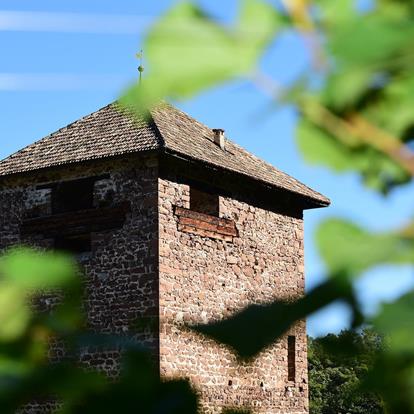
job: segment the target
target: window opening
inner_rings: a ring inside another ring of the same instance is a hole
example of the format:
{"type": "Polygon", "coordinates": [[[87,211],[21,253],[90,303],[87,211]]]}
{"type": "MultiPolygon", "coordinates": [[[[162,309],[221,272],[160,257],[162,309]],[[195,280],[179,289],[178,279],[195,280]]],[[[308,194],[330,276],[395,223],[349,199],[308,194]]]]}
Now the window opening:
{"type": "Polygon", "coordinates": [[[294,336],[288,336],[288,381],[295,381],[296,373],[296,337],[294,336]]]}
{"type": "Polygon", "coordinates": [[[60,236],[55,239],[54,246],[56,250],[62,251],[69,254],[78,255],[90,252],[91,250],[91,234],[80,234],[82,235],[68,236],[60,236]]]}
{"type": "Polygon", "coordinates": [[[219,195],[205,192],[192,187],[190,187],[190,209],[196,212],[215,216],[219,217],[219,195]]]}
{"type": "Polygon", "coordinates": [[[93,208],[94,186],[95,179],[82,179],[80,180],[74,180],[60,183],[54,186],[52,190],[52,212],[55,214],[89,209],[93,208]]]}

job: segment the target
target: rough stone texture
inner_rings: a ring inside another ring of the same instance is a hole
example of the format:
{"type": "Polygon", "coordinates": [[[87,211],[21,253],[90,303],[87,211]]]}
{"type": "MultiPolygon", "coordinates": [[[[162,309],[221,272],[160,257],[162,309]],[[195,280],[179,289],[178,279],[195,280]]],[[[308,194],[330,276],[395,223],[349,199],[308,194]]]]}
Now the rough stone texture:
{"type": "MultiPolygon", "coordinates": [[[[263,352],[251,363],[239,364],[231,351],[201,336],[183,330],[183,323],[208,322],[227,317],[253,303],[266,303],[276,299],[292,299],[303,295],[304,285],[302,205],[298,204],[298,199],[285,192],[258,186],[254,181],[237,180],[232,176],[198,166],[189,167],[172,158],[142,155],[126,157],[115,162],[97,161],[93,163],[67,166],[34,174],[3,179],[0,185],[0,250],[21,243],[52,249],[55,240],[49,235],[40,233],[22,238],[20,232],[23,221],[51,214],[51,193],[44,184],[105,174],[110,177],[97,180],[94,185],[94,208],[108,208],[127,201],[131,207],[121,228],[91,233],[92,252],[78,257],[85,272],[86,304],[89,326],[99,333],[130,334],[133,321],[140,317],[155,317],[159,322],[159,332],[148,331],[135,335],[136,340],[150,348],[158,361],[162,377],[188,377],[200,394],[203,413],[220,413],[226,407],[247,407],[258,413],[303,414],[308,412],[307,356],[305,322],[300,322],[278,342],[263,352]],[[190,210],[190,189],[196,182],[219,195],[218,218],[190,210]],[[296,381],[288,381],[288,353],[287,334],[296,336],[296,381]]],[[[82,362],[88,367],[96,367],[115,377],[119,371],[119,348],[100,354],[90,348],[82,356],[82,362]]],[[[37,404],[33,403],[24,412],[37,413],[53,411],[53,404],[37,404]]],[[[48,309],[56,300],[52,297],[41,297],[42,307],[48,309]]],[[[59,347],[54,347],[53,359],[61,355],[59,347]]]]}
{"type": "MultiPolygon", "coordinates": [[[[100,206],[103,199],[106,205],[128,201],[131,207],[124,224],[120,229],[91,233],[92,248],[91,252],[78,257],[85,274],[86,301],[85,305],[89,327],[94,331],[105,334],[131,334],[141,344],[158,354],[158,333],[153,331],[134,333],[132,328],[139,317],[158,317],[158,220],[157,191],[158,160],[152,157],[143,157],[130,160],[125,159],[120,163],[101,163],[90,167],[82,166],[53,171],[40,175],[2,182],[0,189],[0,250],[4,251],[14,245],[23,244],[46,248],[53,248],[53,240],[42,234],[21,239],[19,229],[24,219],[32,217],[35,211],[40,215],[50,214],[50,196],[47,191],[37,189],[38,185],[53,182],[109,173],[111,178],[95,183],[95,204],[100,206]]],[[[92,349],[85,349],[82,356],[82,363],[87,367],[97,367],[111,377],[119,373],[119,362],[120,350],[116,349],[103,353],[92,349]]],[[[34,403],[29,405],[25,412],[36,413],[51,412],[55,403],[34,403]]],[[[51,308],[56,301],[54,297],[42,296],[37,303],[44,309],[51,308]]],[[[60,347],[54,347],[51,353],[53,359],[61,354],[60,347]]]]}
{"type": "Polygon", "coordinates": [[[227,317],[253,303],[265,303],[277,299],[290,299],[300,297],[304,291],[303,241],[303,223],[300,212],[296,211],[294,216],[278,214],[229,197],[220,197],[220,216],[233,220],[240,236],[225,240],[221,240],[213,235],[206,237],[200,220],[200,233],[180,231],[180,214],[176,214],[178,207],[189,208],[190,186],[171,176],[159,179],[160,273],[160,361],[161,374],[166,377],[188,377],[200,392],[204,413],[220,413],[223,407],[250,407],[257,413],[308,413],[307,360],[305,323],[301,322],[287,334],[296,336],[296,382],[288,382],[287,345],[287,336],[261,354],[250,364],[239,364],[233,353],[205,338],[182,329],[183,323],[197,323],[208,322],[227,317]]]}

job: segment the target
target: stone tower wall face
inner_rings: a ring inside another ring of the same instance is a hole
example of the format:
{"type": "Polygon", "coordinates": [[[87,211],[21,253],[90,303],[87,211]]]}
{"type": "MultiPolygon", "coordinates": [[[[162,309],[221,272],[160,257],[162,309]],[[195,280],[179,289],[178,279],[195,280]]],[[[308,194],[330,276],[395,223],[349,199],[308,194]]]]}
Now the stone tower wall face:
{"type": "MultiPolygon", "coordinates": [[[[86,307],[89,325],[94,330],[101,333],[133,334],[137,341],[151,349],[159,361],[161,376],[189,378],[200,393],[203,413],[220,413],[224,407],[247,407],[258,413],[304,414],[308,412],[307,362],[305,322],[299,323],[281,340],[259,355],[252,363],[239,364],[232,352],[210,340],[183,330],[183,323],[209,322],[227,317],[253,303],[265,303],[277,299],[298,298],[304,291],[303,244],[303,225],[301,213],[281,214],[257,207],[236,197],[219,196],[219,209],[225,231],[214,232],[217,218],[205,226],[192,226],[197,217],[188,213],[190,205],[190,187],[173,177],[159,178],[158,158],[151,156],[140,156],[114,161],[75,166],[5,181],[0,184],[0,252],[14,245],[25,244],[52,249],[55,240],[38,232],[31,236],[20,236],[24,220],[52,215],[52,190],[43,184],[103,175],[94,184],[93,208],[109,208],[126,202],[129,207],[123,224],[116,229],[95,231],[91,235],[91,252],[78,257],[85,273],[86,307]],[[296,338],[295,360],[296,364],[295,381],[288,381],[288,335],[296,338]],[[159,320],[159,332],[151,327],[144,332],[134,333],[133,325],[141,317],[159,320]]],[[[103,353],[85,351],[82,358],[86,366],[96,366],[112,377],[118,373],[119,348],[103,353]]],[[[50,412],[50,406],[34,403],[27,412],[50,412]]],[[[42,296],[40,306],[45,309],[52,308],[55,298],[42,296]]],[[[59,348],[51,351],[52,358],[59,354],[59,348]]]]}
{"type": "MultiPolygon", "coordinates": [[[[290,215],[278,214],[226,196],[219,198],[220,217],[225,217],[236,224],[238,235],[234,237],[212,231],[210,226],[198,225],[196,218],[185,219],[186,226],[182,224],[180,215],[190,207],[190,187],[170,175],[159,180],[159,228],[160,314],[160,369],[163,376],[189,378],[201,395],[202,413],[220,413],[224,407],[250,408],[256,413],[308,413],[307,347],[305,322],[300,322],[283,338],[259,355],[251,363],[239,363],[231,351],[202,336],[183,330],[183,323],[204,323],[225,318],[251,304],[265,303],[278,299],[290,299],[302,296],[304,292],[303,237],[302,212],[290,215]],[[296,336],[296,372],[294,381],[288,381],[288,336],[296,336]]],[[[249,336],[249,326],[245,333],[249,336]]]]}
{"type": "MultiPolygon", "coordinates": [[[[158,159],[153,157],[134,158],[96,164],[90,167],[83,165],[58,170],[6,182],[0,186],[0,250],[4,251],[11,246],[22,244],[49,249],[54,247],[54,239],[39,233],[22,237],[20,232],[23,221],[28,218],[51,217],[51,189],[38,188],[39,184],[52,183],[106,174],[95,182],[93,190],[93,204],[95,208],[110,208],[119,205],[127,205],[124,222],[115,228],[91,232],[91,252],[77,256],[85,277],[86,301],[85,305],[89,327],[96,332],[107,334],[132,335],[141,344],[150,348],[158,357],[158,334],[150,327],[143,332],[133,332],[138,318],[158,318],[158,190],[157,186],[158,168],[158,159]]],[[[81,360],[88,366],[96,366],[110,376],[116,375],[119,369],[119,350],[115,349],[102,353],[85,350],[81,360]]],[[[39,306],[45,310],[54,305],[55,297],[39,297],[39,306]]],[[[52,357],[59,353],[59,349],[51,350],[52,357]]]]}

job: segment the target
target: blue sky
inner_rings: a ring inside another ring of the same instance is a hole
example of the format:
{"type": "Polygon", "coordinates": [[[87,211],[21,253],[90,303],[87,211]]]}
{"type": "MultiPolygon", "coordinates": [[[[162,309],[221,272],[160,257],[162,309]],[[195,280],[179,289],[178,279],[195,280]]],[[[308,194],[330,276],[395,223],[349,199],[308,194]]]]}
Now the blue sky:
{"type": "MultiPolygon", "coordinates": [[[[2,158],[53,131],[113,101],[124,87],[137,78],[137,63],[135,54],[141,46],[145,30],[163,12],[176,2],[172,0],[155,1],[111,0],[36,0],[0,0],[0,157],[2,158]]],[[[402,224],[411,217],[413,186],[396,190],[386,199],[362,186],[357,176],[353,174],[336,175],[325,168],[307,165],[295,147],[294,134],[296,115],[292,108],[269,111],[269,100],[247,82],[237,81],[214,89],[178,106],[211,127],[224,128],[229,137],[252,152],[330,197],[334,203],[328,209],[312,210],[305,213],[307,288],[312,287],[321,280],[324,270],[313,241],[314,231],[321,220],[334,216],[345,216],[373,230],[386,230],[402,224]]],[[[395,267],[385,266],[369,272],[358,284],[358,292],[367,309],[374,310],[380,301],[393,299],[414,283],[414,271],[408,267],[395,267]]],[[[308,57],[301,40],[292,35],[286,35],[273,44],[263,58],[261,64],[263,70],[283,83],[293,80],[307,62],[308,57]]],[[[343,306],[335,305],[309,319],[309,333],[315,335],[337,330],[347,325],[348,315],[343,306]]],[[[206,0],[198,2],[220,21],[227,22],[233,18],[237,8],[237,0],[222,2],[206,0]]]]}

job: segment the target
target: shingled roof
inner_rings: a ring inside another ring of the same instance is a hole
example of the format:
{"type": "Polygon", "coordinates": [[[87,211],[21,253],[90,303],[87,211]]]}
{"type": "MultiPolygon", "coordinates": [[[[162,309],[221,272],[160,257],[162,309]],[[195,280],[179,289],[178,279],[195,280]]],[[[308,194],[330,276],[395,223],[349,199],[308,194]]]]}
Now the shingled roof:
{"type": "Polygon", "coordinates": [[[226,138],[226,149],[224,150],[214,143],[214,134],[211,129],[179,110],[167,104],[162,104],[152,110],[150,117],[133,117],[113,103],[61,129],[13,154],[0,162],[0,177],[62,165],[152,150],[168,151],[222,169],[244,175],[271,186],[298,194],[318,205],[325,206],[330,203],[329,199],[269,164],[261,160],[226,138]]]}

